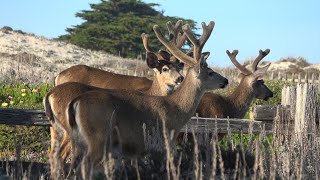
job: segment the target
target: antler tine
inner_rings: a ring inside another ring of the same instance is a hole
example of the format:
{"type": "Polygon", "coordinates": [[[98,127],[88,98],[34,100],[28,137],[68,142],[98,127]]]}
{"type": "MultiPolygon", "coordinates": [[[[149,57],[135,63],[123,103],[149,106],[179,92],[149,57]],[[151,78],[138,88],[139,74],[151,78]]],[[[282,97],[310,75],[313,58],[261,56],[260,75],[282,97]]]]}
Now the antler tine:
{"type": "Polygon", "coordinates": [[[176,43],[178,48],[181,48],[186,40],[187,37],[186,37],[185,33],[180,33],[180,31],[182,27],[183,22],[182,20],[178,20],[176,24],[175,25],[174,29],[175,31],[176,43]]]}
{"type": "MultiPolygon", "coordinates": [[[[154,25],[153,29],[157,37],[162,44],[177,58],[190,66],[191,66],[195,65],[195,61],[194,63],[193,58],[187,55],[178,48],[175,41],[177,39],[173,37],[171,38],[170,36],[170,40],[167,40],[163,35],[160,30],[160,28],[158,25],[154,25]]],[[[169,24],[168,28],[170,26],[169,24]]],[[[174,36],[173,33],[172,35],[174,36]]]]}
{"type": "Polygon", "coordinates": [[[183,21],[182,20],[178,20],[174,26],[173,25],[169,20],[167,23],[166,23],[170,38],[176,39],[175,40],[176,42],[178,47],[181,48],[182,45],[180,45],[181,41],[180,43],[180,32],[182,25],[183,21]]]}
{"type": "Polygon", "coordinates": [[[270,49],[266,49],[265,51],[259,50],[259,55],[254,61],[252,65],[252,68],[253,72],[257,70],[257,67],[260,61],[266,56],[270,53],[270,49]]]}
{"type": "Polygon", "coordinates": [[[187,37],[185,33],[178,33],[177,42],[177,46],[180,50],[181,49],[185,42],[187,38],[187,37]]]}
{"type": "Polygon", "coordinates": [[[201,51],[203,47],[206,42],[210,36],[212,32],[215,25],[214,21],[210,21],[207,27],[205,23],[206,22],[202,22],[203,33],[201,37],[200,38],[199,42],[201,49],[201,51]]]}
{"type": "Polygon", "coordinates": [[[142,33],[141,36],[145,50],[148,52],[153,52],[150,47],[148,43],[149,39],[149,35],[145,33],[142,33]]]}
{"type": "Polygon", "coordinates": [[[203,21],[202,23],[203,33],[200,38],[201,39],[197,40],[192,31],[189,25],[187,24],[182,27],[182,28],[184,32],[187,36],[188,38],[194,46],[194,52],[193,50],[195,60],[199,60],[201,56],[202,48],[203,50],[204,45],[210,36],[214,27],[215,23],[212,21],[211,20],[208,26],[206,26],[206,25],[203,21]]]}
{"type": "Polygon", "coordinates": [[[236,60],[236,57],[238,53],[238,50],[233,50],[233,51],[231,54],[229,50],[227,50],[226,53],[227,53],[229,57],[232,62],[236,67],[237,68],[245,75],[248,75],[252,73],[242,65],[236,60]]]}

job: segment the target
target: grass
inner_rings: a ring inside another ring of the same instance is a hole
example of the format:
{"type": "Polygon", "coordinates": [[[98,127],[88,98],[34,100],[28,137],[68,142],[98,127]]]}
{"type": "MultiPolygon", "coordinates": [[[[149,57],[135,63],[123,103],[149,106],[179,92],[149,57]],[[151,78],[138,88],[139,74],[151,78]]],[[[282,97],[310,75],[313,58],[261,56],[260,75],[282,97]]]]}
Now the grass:
{"type": "MultiPolygon", "coordinates": [[[[145,156],[131,161],[127,159],[119,158],[106,158],[96,170],[95,175],[96,179],[105,179],[105,177],[120,179],[157,179],[257,179],[314,179],[319,176],[320,160],[320,155],[318,138],[320,137],[319,132],[319,127],[313,129],[312,134],[302,136],[302,139],[298,139],[292,131],[286,131],[280,127],[284,119],[279,118],[274,122],[275,132],[273,135],[267,136],[263,133],[255,135],[249,132],[246,136],[242,135],[235,135],[224,137],[228,144],[221,144],[218,140],[215,135],[202,137],[197,134],[193,134],[189,140],[181,143],[178,148],[171,149],[166,140],[162,141],[162,145],[150,148],[145,156]]],[[[169,142],[167,134],[165,139],[169,142]]],[[[159,144],[159,139],[154,140],[159,144]]],[[[150,140],[149,143],[154,143],[150,140]]]]}
{"type": "MultiPolygon", "coordinates": [[[[46,154],[47,154],[49,143],[49,128],[45,127],[16,126],[0,125],[0,159],[11,157],[14,159],[15,155],[15,150],[17,145],[21,145],[21,158],[24,160],[31,160],[41,162],[47,162],[48,159],[46,154]]],[[[1,108],[22,108],[43,109],[42,100],[45,94],[53,87],[51,84],[47,84],[31,85],[23,83],[18,83],[16,84],[0,84],[0,100],[1,108]]]]}
{"type": "MultiPolygon", "coordinates": [[[[316,139],[320,138],[317,128],[314,133],[309,137],[305,136],[303,143],[294,142],[288,141],[294,136],[277,134],[272,136],[258,135],[248,135],[230,134],[231,139],[226,135],[221,141],[213,140],[209,137],[205,142],[198,140],[198,144],[187,142],[175,148],[171,151],[150,150],[148,154],[142,158],[137,160],[137,163],[124,163],[128,160],[122,161],[117,158],[104,163],[105,172],[109,172],[108,176],[115,177],[141,177],[142,179],[157,178],[163,179],[169,176],[173,177],[188,178],[193,179],[197,177],[206,177],[231,178],[236,177],[245,178],[263,178],[268,179],[272,177],[282,178],[289,177],[294,178],[305,177],[301,179],[311,178],[317,175],[318,161],[317,155],[320,155],[317,149],[319,143],[316,139]],[[165,160],[169,158],[172,159],[169,163],[165,160]],[[306,152],[301,151],[306,148],[306,152]],[[168,152],[172,153],[167,156],[168,152]]],[[[37,162],[48,162],[47,156],[49,144],[49,133],[48,128],[40,127],[10,126],[0,125],[0,159],[4,161],[9,160],[16,161],[18,155],[16,149],[20,147],[19,155],[20,161],[37,162]]],[[[15,84],[0,84],[0,102],[3,108],[29,108],[42,109],[42,98],[49,91],[52,86],[51,84],[43,84],[33,85],[21,83],[15,84]]],[[[273,98],[267,104],[280,104],[282,87],[289,84],[281,81],[267,81],[267,86],[275,93],[273,98]]],[[[265,102],[258,100],[252,104],[264,104],[265,102]]],[[[220,93],[228,93],[232,92],[232,87],[226,91],[220,93]]],[[[104,175],[103,170],[98,176],[103,179],[104,175]]],[[[13,177],[12,173],[19,173],[18,169],[16,172],[12,171],[8,175],[13,177]]]]}
{"type": "Polygon", "coordinates": [[[16,84],[0,84],[0,99],[1,107],[4,108],[8,107],[13,108],[27,108],[38,109],[42,109],[42,100],[45,95],[53,86],[54,85],[49,84],[31,85],[23,83],[18,83],[16,84]]]}

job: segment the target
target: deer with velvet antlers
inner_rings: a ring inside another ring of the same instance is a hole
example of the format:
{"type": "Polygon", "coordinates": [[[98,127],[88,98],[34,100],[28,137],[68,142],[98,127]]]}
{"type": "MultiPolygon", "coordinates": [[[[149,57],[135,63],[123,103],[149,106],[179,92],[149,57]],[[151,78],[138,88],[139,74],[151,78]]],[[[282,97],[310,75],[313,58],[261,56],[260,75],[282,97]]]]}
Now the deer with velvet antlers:
{"type": "MultiPolygon", "coordinates": [[[[53,88],[44,98],[44,108],[49,120],[51,124],[50,133],[51,131],[51,151],[49,155],[50,160],[51,172],[52,178],[56,179],[64,176],[62,171],[65,160],[69,155],[71,151],[70,138],[71,129],[67,120],[65,112],[68,103],[77,96],[83,93],[94,90],[114,89],[115,88],[121,89],[125,88],[130,89],[139,89],[144,94],[159,96],[164,96],[169,94],[181,83],[184,78],[181,74],[181,69],[184,67],[178,62],[174,62],[170,61],[171,55],[165,51],[160,51],[156,53],[152,51],[148,44],[148,34],[142,34],[142,38],[144,46],[147,52],[147,65],[154,70],[155,74],[153,81],[149,80],[145,82],[151,82],[151,86],[147,83],[142,86],[140,82],[144,82],[144,78],[121,75],[112,73],[89,67],[81,65],[73,67],[61,73],[56,79],[56,84],[60,84],[53,88]],[[66,74],[72,74],[72,76],[66,76],[66,74]],[[87,75],[88,79],[84,79],[85,75],[87,75]],[[79,76],[79,80],[75,78],[79,76]],[[68,82],[70,81],[77,81],[75,82],[68,82]],[[111,83],[116,82],[115,85],[111,83]],[[142,80],[136,80],[140,78],[142,80]]],[[[183,22],[179,20],[173,28],[176,37],[183,22]]],[[[181,47],[180,43],[186,39],[182,36],[177,39],[177,46],[181,47]]]]}
{"type": "Polygon", "coordinates": [[[263,67],[259,68],[258,67],[259,62],[267,55],[268,55],[270,51],[268,48],[264,51],[260,50],[259,55],[254,61],[252,65],[252,72],[238,62],[236,59],[238,52],[236,49],[231,54],[228,50],[227,53],[231,61],[241,72],[239,76],[240,84],[236,88],[231,95],[227,96],[223,96],[213,93],[205,93],[197,109],[197,112],[200,117],[208,117],[213,118],[217,117],[224,118],[228,117],[233,118],[243,118],[248,110],[250,106],[250,104],[254,98],[268,100],[268,98],[273,97],[272,91],[264,84],[263,77],[270,65],[269,63],[263,67]]]}
{"type": "Polygon", "coordinates": [[[118,144],[124,156],[133,157],[138,156],[144,153],[145,149],[143,127],[149,130],[158,124],[169,131],[178,134],[180,130],[189,120],[193,115],[205,91],[220,88],[224,88],[228,83],[227,79],[215,72],[207,66],[206,60],[207,54],[201,54],[202,48],[212,32],[215,23],[212,20],[207,27],[203,22],[203,33],[199,41],[197,40],[191,30],[189,25],[184,25],[182,29],[194,46],[193,58],[185,54],[176,46],[174,34],[172,33],[172,25],[169,21],[167,25],[170,32],[170,39],[168,40],[162,35],[158,26],[154,26],[154,31],[162,44],[176,57],[190,67],[184,80],[175,92],[167,96],[150,96],[134,91],[116,91],[112,90],[98,91],[92,91],[82,94],[70,102],[67,110],[69,122],[72,130],[72,141],[74,146],[84,148],[73,148],[79,150],[77,156],[83,156],[81,165],[82,175],[84,179],[90,179],[93,167],[99,163],[103,158],[106,152],[113,152],[112,149],[116,149],[118,144]],[[109,144],[113,144],[110,148],[109,144]]]}

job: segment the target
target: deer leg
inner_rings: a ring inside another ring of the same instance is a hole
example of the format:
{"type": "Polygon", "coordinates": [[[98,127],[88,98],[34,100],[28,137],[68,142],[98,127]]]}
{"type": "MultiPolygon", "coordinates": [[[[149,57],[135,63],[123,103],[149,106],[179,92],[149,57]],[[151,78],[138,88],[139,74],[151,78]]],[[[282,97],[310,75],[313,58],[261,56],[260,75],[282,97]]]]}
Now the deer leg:
{"type": "Polygon", "coordinates": [[[89,154],[88,154],[84,156],[82,161],[81,164],[81,170],[82,178],[85,179],[92,179],[92,163],[91,158],[89,154]]]}
{"type": "Polygon", "coordinates": [[[70,154],[70,136],[65,132],[64,132],[61,144],[60,143],[60,147],[58,153],[58,157],[57,157],[59,161],[57,162],[59,162],[59,166],[60,166],[63,172],[63,174],[64,174],[68,173],[66,171],[66,167],[65,163],[67,158],[70,154]]]}
{"type": "MultiPolygon", "coordinates": [[[[81,160],[82,156],[83,157],[84,152],[86,152],[87,147],[85,147],[83,143],[80,140],[79,143],[76,135],[75,137],[71,138],[70,137],[70,141],[69,145],[71,146],[72,155],[71,156],[71,162],[69,167],[69,171],[67,176],[67,180],[68,179],[73,176],[81,177],[81,171],[80,173],[81,167],[82,158],[81,160]]],[[[70,150],[69,151],[70,153],[70,150]]]]}
{"type": "Polygon", "coordinates": [[[56,173],[55,165],[56,167],[54,157],[56,149],[56,143],[57,135],[54,130],[53,126],[55,125],[52,122],[52,127],[50,127],[51,147],[49,155],[50,168],[51,178],[54,179],[55,179],[55,171],[56,173]]]}
{"type": "Polygon", "coordinates": [[[66,132],[65,130],[57,127],[55,129],[56,138],[55,141],[55,151],[53,157],[56,170],[55,168],[55,170],[56,176],[60,178],[64,178],[65,177],[64,166],[64,160],[62,159],[61,152],[61,143],[59,142],[63,141],[61,139],[65,136],[66,132]]]}
{"type": "Polygon", "coordinates": [[[82,177],[85,179],[92,179],[93,172],[93,168],[97,166],[103,159],[105,152],[106,142],[106,138],[104,138],[103,132],[104,131],[99,129],[99,130],[94,133],[94,135],[92,134],[87,134],[90,135],[85,137],[87,137],[86,140],[88,150],[86,155],[84,156],[82,161],[81,166],[82,177]]]}

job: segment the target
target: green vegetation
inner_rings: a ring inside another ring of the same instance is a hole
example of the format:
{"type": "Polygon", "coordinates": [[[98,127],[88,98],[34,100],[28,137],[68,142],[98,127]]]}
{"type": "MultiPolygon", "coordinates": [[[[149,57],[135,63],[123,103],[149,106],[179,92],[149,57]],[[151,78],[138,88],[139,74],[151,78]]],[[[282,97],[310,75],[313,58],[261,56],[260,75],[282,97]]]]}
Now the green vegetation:
{"type": "Polygon", "coordinates": [[[292,83],[279,80],[274,80],[270,81],[266,81],[265,83],[269,89],[273,92],[273,97],[271,98],[267,101],[262,100],[258,100],[258,99],[252,102],[251,106],[255,105],[253,104],[262,105],[276,105],[281,104],[281,97],[282,89],[283,87],[292,85],[292,83]]]}
{"type": "MultiPolygon", "coordinates": [[[[46,151],[49,143],[49,132],[47,127],[34,127],[18,126],[14,126],[0,125],[0,151],[3,152],[7,151],[12,152],[18,145],[22,145],[22,153],[26,149],[39,152],[46,151]]],[[[7,85],[3,84],[0,85],[0,100],[1,108],[25,108],[42,109],[42,100],[45,95],[53,86],[49,84],[33,85],[24,84],[11,84],[7,85]]]]}
{"type": "Polygon", "coordinates": [[[0,84],[0,100],[1,106],[2,108],[6,107],[15,108],[29,108],[38,109],[42,108],[42,100],[44,96],[53,86],[49,84],[35,85],[30,85],[22,83],[17,83],[19,84],[0,84]]]}
{"type": "MultiPolygon", "coordinates": [[[[49,133],[48,128],[44,127],[37,127],[15,126],[0,125],[0,151],[13,151],[19,143],[21,144],[23,149],[26,148],[31,148],[32,150],[40,152],[48,150],[49,140],[49,133]]],[[[20,84],[0,85],[0,103],[3,108],[27,108],[42,109],[42,100],[45,94],[54,86],[50,84],[32,85],[20,84]]],[[[266,101],[260,100],[256,100],[252,102],[251,107],[255,104],[271,104],[275,105],[281,103],[281,90],[285,85],[289,85],[291,84],[281,81],[266,81],[267,86],[274,92],[274,97],[266,101]]],[[[240,142],[240,137],[237,133],[232,135],[232,140],[239,144],[240,142]]],[[[220,145],[227,147],[228,145],[228,139],[226,135],[221,142],[220,140],[220,145]]],[[[226,92],[220,92],[218,93],[228,94],[232,92],[234,87],[226,89],[226,92]]],[[[248,140],[248,136],[244,135],[242,140],[245,144],[248,140]]],[[[245,118],[250,117],[248,112],[245,118]]]]}
{"type": "Polygon", "coordinates": [[[189,20],[177,17],[164,16],[162,12],[156,11],[154,8],[159,4],[149,3],[145,3],[139,0],[111,0],[107,1],[102,1],[99,3],[90,5],[92,10],[87,10],[77,13],[76,16],[81,18],[86,21],[72,28],[66,29],[69,34],[58,37],[61,40],[66,40],[72,43],[85,48],[97,50],[103,50],[112,54],[119,55],[123,57],[136,57],[145,51],[141,39],[141,33],[146,33],[150,34],[150,44],[152,48],[156,50],[161,49],[161,47],[152,30],[153,25],[157,24],[161,27],[164,28],[167,21],[171,21],[174,23],[180,19],[184,21],[184,23],[189,23],[193,30],[195,27],[195,23],[193,20],[189,20]]]}

